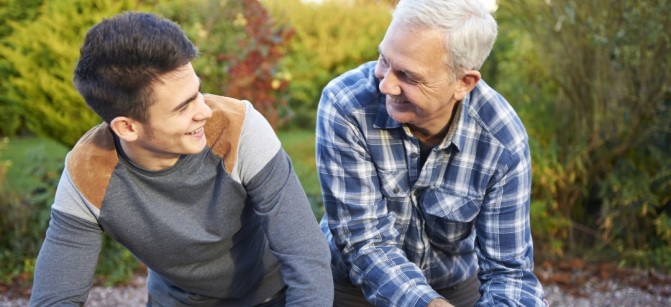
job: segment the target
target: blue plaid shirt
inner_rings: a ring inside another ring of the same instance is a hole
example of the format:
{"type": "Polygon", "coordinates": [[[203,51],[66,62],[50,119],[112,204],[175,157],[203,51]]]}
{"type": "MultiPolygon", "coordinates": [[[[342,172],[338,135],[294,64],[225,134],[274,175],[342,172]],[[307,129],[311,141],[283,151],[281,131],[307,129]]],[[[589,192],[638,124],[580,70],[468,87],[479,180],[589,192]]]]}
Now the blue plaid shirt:
{"type": "Polygon", "coordinates": [[[320,225],[331,246],[335,282],[349,282],[362,288],[367,299],[378,306],[424,306],[433,299],[440,297],[436,290],[460,284],[477,273],[482,284],[479,305],[491,306],[496,304],[534,306],[544,304],[542,287],[533,273],[533,249],[529,218],[531,171],[527,134],[519,118],[504,98],[481,80],[474,89],[460,104],[451,128],[443,141],[431,151],[424,165],[420,170],[420,145],[408,127],[395,122],[386,112],[384,95],[378,91],[378,81],[373,74],[375,62],[370,62],[333,80],[324,89],[318,110],[317,125],[317,163],[326,211],[320,225]]]}

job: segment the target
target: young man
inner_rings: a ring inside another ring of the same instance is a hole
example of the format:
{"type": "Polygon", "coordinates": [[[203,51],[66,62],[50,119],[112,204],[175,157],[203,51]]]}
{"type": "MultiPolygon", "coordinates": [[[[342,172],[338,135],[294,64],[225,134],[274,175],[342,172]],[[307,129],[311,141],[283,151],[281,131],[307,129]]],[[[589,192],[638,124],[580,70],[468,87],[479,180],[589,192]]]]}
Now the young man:
{"type": "Polygon", "coordinates": [[[267,121],[246,101],[200,93],[200,82],[190,62],[196,55],[196,49],[179,27],[171,21],[150,14],[125,13],[100,22],[87,33],[75,72],[75,85],[88,104],[105,121],[85,134],[68,155],[52,209],[51,221],[37,261],[31,302],[33,306],[82,304],[87,300],[104,232],[123,245],[148,267],[148,306],[324,306],[332,304],[333,287],[329,263],[329,251],[288,157],[267,121]]]}
{"type": "Polygon", "coordinates": [[[505,99],[483,81],[478,70],[490,52],[497,33],[496,21],[478,0],[401,0],[379,48],[379,61],[365,64],[335,79],[324,89],[318,111],[317,134],[317,161],[326,209],[321,227],[330,244],[335,285],[335,306],[483,306],[544,305],[543,290],[533,271],[533,249],[529,220],[531,169],[527,134],[519,118],[505,99]]]}

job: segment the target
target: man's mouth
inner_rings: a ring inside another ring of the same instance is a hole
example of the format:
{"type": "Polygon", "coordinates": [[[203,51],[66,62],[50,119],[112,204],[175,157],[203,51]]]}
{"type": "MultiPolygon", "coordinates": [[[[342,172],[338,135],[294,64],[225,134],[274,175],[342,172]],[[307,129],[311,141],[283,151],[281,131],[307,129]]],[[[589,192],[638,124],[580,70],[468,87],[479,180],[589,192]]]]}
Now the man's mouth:
{"type": "Polygon", "coordinates": [[[203,127],[201,127],[191,132],[186,133],[186,135],[195,135],[201,132],[202,130],[203,132],[203,127]]]}
{"type": "Polygon", "coordinates": [[[387,98],[387,102],[393,104],[403,104],[408,103],[408,101],[401,99],[396,98],[392,98],[388,96],[387,98]]]}

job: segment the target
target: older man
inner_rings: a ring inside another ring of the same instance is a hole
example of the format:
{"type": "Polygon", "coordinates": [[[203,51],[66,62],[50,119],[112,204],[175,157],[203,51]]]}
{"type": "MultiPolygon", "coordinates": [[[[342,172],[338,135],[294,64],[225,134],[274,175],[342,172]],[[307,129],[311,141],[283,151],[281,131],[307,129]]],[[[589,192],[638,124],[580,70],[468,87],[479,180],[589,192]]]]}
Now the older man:
{"type": "Polygon", "coordinates": [[[533,272],[533,248],[529,218],[531,169],[527,134],[521,121],[506,100],[482,80],[479,69],[489,54],[497,34],[497,23],[479,0],[401,0],[379,48],[379,59],[348,72],[329,83],[323,92],[318,111],[317,140],[317,162],[326,210],[320,226],[331,246],[336,306],[500,306],[545,306],[542,287],[533,272]]]}

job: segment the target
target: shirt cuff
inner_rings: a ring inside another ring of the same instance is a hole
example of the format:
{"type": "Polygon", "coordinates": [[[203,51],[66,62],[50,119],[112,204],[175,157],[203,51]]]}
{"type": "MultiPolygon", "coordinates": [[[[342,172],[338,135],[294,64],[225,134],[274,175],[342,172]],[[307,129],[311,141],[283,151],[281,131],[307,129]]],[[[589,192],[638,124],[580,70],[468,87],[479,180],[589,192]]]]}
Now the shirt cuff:
{"type": "Polygon", "coordinates": [[[417,286],[413,286],[407,289],[403,290],[403,294],[399,297],[397,302],[393,302],[393,306],[409,306],[424,307],[428,305],[431,301],[437,298],[442,298],[442,296],[440,295],[428,285],[421,285],[417,286]]]}

